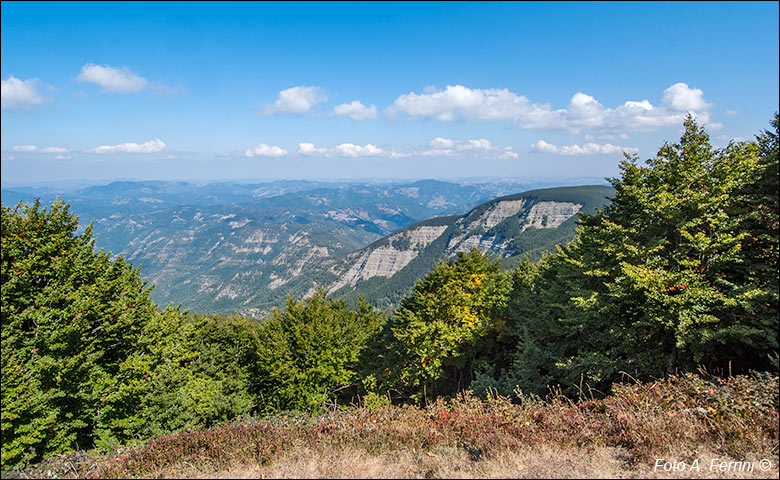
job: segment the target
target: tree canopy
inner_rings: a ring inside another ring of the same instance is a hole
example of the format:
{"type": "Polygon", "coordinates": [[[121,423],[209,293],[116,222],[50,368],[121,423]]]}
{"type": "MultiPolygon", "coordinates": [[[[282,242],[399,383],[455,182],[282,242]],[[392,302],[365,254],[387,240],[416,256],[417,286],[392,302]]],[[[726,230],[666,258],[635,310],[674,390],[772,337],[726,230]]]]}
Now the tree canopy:
{"type": "Polygon", "coordinates": [[[489,387],[509,396],[518,389],[541,396],[557,385],[565,394],[604,393],[625,374],[644,380],[703,367],[723,375],[754,370],[778,371],[778,115],[752,142],[733,142],[724,148],[713,148],[705,130],[689,115],[679,142],[664,145],[645,163],[629,155],[620,164],[620,176],[611,180],[615,195],[604,209],[580,214],[575,239],[532,264],[531,257],[514,261],[512,271],[502,271],[500,261],[475,249],[442,260],[418,282],[390,317],[361,300],[356,310],[320,290],[301,300],[289,298],[286,309],[262,321],[234,316],[203,316],[153,304],[139,269],[94,247],[91,225],[78,234],[78,220],[63,202],[2,207],[0,278],[2,282],[2,468],[37,461],[52,454],[137,441],[177,431],[205,428],[247,415],[266,415],[288,410],[319,411],[333,403],[349,404],[360,396],[418,403],[489,387]]]}

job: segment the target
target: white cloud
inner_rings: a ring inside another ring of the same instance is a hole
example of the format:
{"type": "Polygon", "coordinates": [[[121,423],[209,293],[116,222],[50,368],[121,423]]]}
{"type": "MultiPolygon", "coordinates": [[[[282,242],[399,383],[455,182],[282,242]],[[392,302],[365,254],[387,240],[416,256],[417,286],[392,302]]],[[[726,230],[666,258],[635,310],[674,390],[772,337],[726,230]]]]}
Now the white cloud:
{"type": "Polygon", "coordinates": [[[299,143],[298,154],[310,156],[341,157],[355,158],[359,157],[376,156],[381,156],[386,155],[396,158],[400,155],[393,152],[387,152],[376,146],[371,144],[367,144],[362,146],[350,143],[344,143],[332,148],[317,148],[311,143],[299,143]]]}
{"type": "Polygon", "coordinates": [[[440,137],[436,137],[430,141],[431,148],[452,148],[455,142],[451,139],[444,138],[440,137]]]}
{"type": "Polygon", "coordinates": [[[326,150],[327,149],[321,148],[317,148],[311,143],[302,142],[304,143],[299,143],[298,153],[304,155],[324,155],[326,150]]]}
{"type": "Polygon", "coordinates": [[[57,155],[53,158],[55,159],[64,160],[69,159],[72,157],[68,155],[57,155]]]}
{"type": "Polygon", "coordinates": [[[524,97],[515,94],[506,89],[472,89],[459,85],[453,86],[449,85],[443,90],[426,89],[429,91],[421,94],[411,93],[398,97],[388,109],[388,113],[393,116],[397,113],[402,113],[416,117],[430,117],[441,121],[468,120],[495,120],[510,119],[532,109],[531,103],[524,97]]]}
{"type": "Polygon", "coordinates": [[[377,110],[374,104],[367,107],[359,101],[355,100],[350,103],[346,103],[335,106],[331,115],[334,116],[347,116],[353,120],[359,121],[360,120],[372,119],[377,117],[377,110]]]}
{"type": "Polygon", "coordinates": [[[411,117],[430,118],[446,122],[459,120],[470,121],[489,121],[512,120],[519,128],[532,129],[563,130],[577,132],[585,129],[611,132],[617,135],[626,131],[656,129],[680,124],[687,113],[691,112],[703,123],[709,122],[709,111],[713,105],[704,100],[702,91],[682,83],[675,83],[663,92],[661,105],[655,106],[647,99],[639,101],[628,100],[614,108],[607,108],[593,97],[578,91],[571,97],[567,108],[553,109],[550,104],[532,102],[525,97],[505,89],[471,89],[461,85],[447,86],[444,90],[428,89],[421,94],[413,93],[399,96],[385,112],[392,118],[399,114],[405,114],[411,117]]]}
{"type": "Polygon", "coordinates": [[[19,152],[33,152],[38,150],[38,147],[34,145],[17,145],[19,146],[13,146],[12,151],[19,152]]]}
{"type": "Polygon", "coordinates": [[[725,112],[727,115],[732,116],[737,115],[738,113],[738,112],[732,109],[726,109],[725,112]]]}
{"type": "Polygon", "coordinates": [[[42,88],[52,88],[47,85],[36,78],[26,80],[22,80],[11,75],[9,75],[8,79],[0,81],[0,108],[5,109],[28,108],[50,101],[39,90],[42,88]]]}
{"type": "Polygon", "coordinates": [[[475,140],[470,140],[462,142],[458,142],[455,146],[455,149],[459,151],[469,151],[473,150],[488,151],[496,149],[488,140],[484,139],[477,139],[475,140]]]}
{"type": "Polygon", "coordinates": [[[315,86],[298,86],[280,91],[277,99],[273,105],[268,105],[265,110],[265,115],[272,115],[282,113],[303,114],[309,111],[315,104],[327,101],[327,97],[322,88],[315,86]]]}
{"type": "Polygon", "coordinates": [[[530,151],[536,153],[558,153],[559,151],[558,147],[552,144],[550,144],[543,140],[539,140],[539,141],[531,145],[530,151]]]}
{"type": "Polygon", "coordinates": [[[704,110],[712,106],[703,99],[703,91],[695,88],[689,88],[687,84],[679,82],[669,87],[664,91],[663,98],[663,102],[675,110],[684,111],[693,111],[695,112],[704,110]]]}
{"type": "Polygon", "coordinates": [[[501,148],[494,145],[487,139],[455,140],[447,138],[437,137],[429,142],[430,148],[420,151],[415,152],[416,155],[435,157],[451,157],[463,152],[469,152],[476,154],[494,153],[502,150],[502,152],[498,157],[503,159],[514,158],[518,158],[517,154],[511,151],[511,146],[501,148]]]}
{"type": "Polygon", "coordinates": [[[448,156],[452,156],[456,153],[454,149],[444,148],[433,148],[422,151],[416,153],[423,156],[440,157],[448,156]]]}
{"type": "Polygon", "coordinates": [[[79,82],[92,83],[101,87],[103,92],[128,94],[126,93],[136,93],[148,87],[150,84],[147,80],[137,75],[126,67],[118,68],[105,65],[102,66],[90,63],[88,63],[81,67],[81,72],[76,78],[79,82]]]}
{"type": "Polygon", "coordinates": [[[342,156],[349,157],[353,157],[372,156],[383,155],[385,152],[381,149],[371,144],[367,144],[363,146],[349,143],[345,143],[334,147],[342,156]]]}
{"type": "Polygon", "coordinates": [[[570,156],[577,155],[612,154],[626,152],[638,152],[638,148],[632,147],[626,147],[613,145],[609,143],[603,144],[592,143],[587,143],[582,146],[577,144],[559,147],[542,140],[540,140],[530,146],[530,152],[535,153],[545,153],[570,156]]]}
{"type": "Polygon", "coordinates": [[[165,143],[159,139],[155,139],[141,144],[135,143],[126,143],[118,145],[108,146],[99,146],[89,151],[100,154],[119,153],[156,153],[168,149],[165,143]]]}
{"type": "Polygon", "coordinates": [[[287,155],[287,150],[277,146],[270,146],[266,144],[262,143],[253,149],[247,149],[244,156],[251,157],[255,156],[272,157],[276,158],[281,157],[287,155]]]}
{"type": "Polygon", "coordinates": [[[47,147],[40,149],[34,145],[19,145],[13,147],[12,150],[18,152],[37,152],[37,151],[45,153],[66,153],[69,151],[67,148],[59,147],[47,147]]]}
{"type": "Polygon", "coordinates": [[[725,143],[727,143],[730,141],[738,142],[742,142],[746,140],[744,137],[739,136],[735,136],[733,137],[728,135],[722,134],[715,137],[715,139],[725,143]]]}

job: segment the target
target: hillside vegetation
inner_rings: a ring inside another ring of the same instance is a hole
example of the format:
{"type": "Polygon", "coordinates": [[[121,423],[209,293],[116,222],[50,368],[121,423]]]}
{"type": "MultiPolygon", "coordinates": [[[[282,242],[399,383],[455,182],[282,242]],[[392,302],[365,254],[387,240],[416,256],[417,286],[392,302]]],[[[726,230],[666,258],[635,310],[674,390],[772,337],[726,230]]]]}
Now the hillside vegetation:
{"type": "MultiPolygon", "coordinates": [[[[319,265],[336,260],[381,238],[421,220],[437,216],[461,213],[492,198],[529,188],[510,180],[494,183],[460,184],[430,180],[394,183],[281,181],[244,184],[221,183],[198,185],[185,182],[165,182],[157,181],[119,182],[72,191],[54,192],[41,188],[23,190],[1,189],[4,205],[15,205],[20,201],[33,203],[39,194],[43,205],[63,198],[82,222],[81,229],[91,220],[97,246],[142,268],[141,277],[156,286],[151,294],[153,301],[161,305],[181,303],[185,308],[208,314],[236,313],[261,319],[275,308],[283,308],[287,295],[299,298],[335,281],[336,275],[319,265]]],[[[407,294],[413,282],[405,283],[407,294]]]]}
{"type": "MultiPolygon", "coordinates": [[[[90,227],[78,234],[78,220],[63,203],[2,207],[2,468],[26,467],[57,455],[95,448],[105,452],[134,445],[130,454],[81,472],[97,475],[173,475],[197,456],[205,462],[188,468],[234,468],[217,458],[257,465],[255,473],[273,474],[285,451],[322,459],[331,450],[364,458],[410,458],[415,465],[431,465],[424,457],[461,458],[428,467],[418,475],[489,475],[502,465],[520,465],[530,452],[546,450],[562,458],[590,458],[608,463],[608,474],[650,472],[639,467],[655,455],[706,456],[744,460],[771,458],[777,473],[778,263],[778,115],[756,140],[713,149],[706,132],[689,116],[679,143],[665,145],[643,166],[631,156],[621,163],[610,204],[580,215],[574,239],[534,263],[528,258],[507,272],[496,256],[465,248],[438,262],[388,314],[363,301],[355,309],[321,289],[306,299],[289,298],[286,307],[261,322],[237,316],[202,316],[175,308],[157,309],[136,268],[95,248],[90,227]],[[700,370],[724,379],[687,375],[700,370]],[[640,381],[631,387],[619,384],[628,377],[640,381]],[[444,464],[459,466],[461,473],[445,469],[444,464]]],[[[508,210],[503,204],[478,220],[487,233],[508,210]]],[[[556,222],[558,206],[547,204],[528,224],[556,222]]],[[[570,474],[595,474],[579,462],[570,474]]],[[[573,204],[559,209],[568,216],[573,204]]]]}
{"type": "Polygon", "coordinates": [[[260,419],[241,419],[216,428],[159,437],[144,445],[110,452],[56,456],[28,470],[6,472],[8,477],[121,478],[355,478],[561,478],[657,477],[698,478],[777,478],[778,377],[770,375],[738,376],[724,379],[688,374],[656,382],[615,384],[613,393],[602,400],[582,396],[578,402],[554,393],[545,399],[522,395],[515,401],[491,394],[484,401],[467,394],[447,401],[440,399],[425,407],[365,404],[318,415],[282,414],[260,419]],[[687,466],[677,471],[664,470],[675,463],[687,466]],[[772,461],[771,466],[762,469],[762,459],[772,461]]]}
{"type": "Polygon", "coordinates": [[[329,280],[326,274],[316,278],[333,295],[356,305],[358,296],[380,308],[391,309],[396,307],[401,299],[410,293],[415,282],[433,269],[439,261],[450,259],[459,252],[467,252],[473,247],[501,258],[503,267],[508,270],[525,259],[538,260],[544,253],[555,250],[556,246],[571,241],[575,234],[579,212],[592,214],[607,203],[614,190],[607,186],[590,185],[586,186],[547,188],[500,197],[477,206],[465,214],[433,218],[416,223],[401,231],[385,237],[336,261],[324,262],[311,274],[315,275],[324,270],[336,273],[338,278],[329,280]],[[547,214],[558,209],[558,215],[547,214]]]}

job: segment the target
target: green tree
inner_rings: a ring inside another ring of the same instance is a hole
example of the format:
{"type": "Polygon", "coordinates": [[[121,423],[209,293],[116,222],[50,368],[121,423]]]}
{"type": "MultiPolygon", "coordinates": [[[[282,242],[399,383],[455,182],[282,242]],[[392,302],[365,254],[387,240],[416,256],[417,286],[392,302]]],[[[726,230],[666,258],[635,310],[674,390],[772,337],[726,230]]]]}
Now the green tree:
{"type": "Polygon", "coordinates": [[[442,261],[422,280],[416,283],[412,293],[403,300],[391,320],[385,325],[379,347],[374,351],[378,361],[374,368],[375,374],[369,378],[368,388],[392,389],[419,402],[427,396],[432,399],[440,395],[452,395],[467,388],[472,381],[480,359],[488,359],[495,351],[496,335],[488,335],[501,330],[503,319],[496,314],[503,304],[509,285],[509,277],[500,271],[500,261],[489,259],[475,248],[468,253],[459,252],[455,261],[442,261]]]}
{"type": "MultiPolygon", "coordinates": [[[[678,144],[664,145],[646,167],[641,167],[633,160],[621,163],[622,178],[611,180],[617,192],[612,202],[601,214],[583,218],[580,232],[582,260],[585,274],[601,279],[601,287],[577,299],[582,307],[596,316],[620,324],[618,337],[641,348],[663,352],[666,373],[673,373],[678,367],[689,368],[699,364],[723,366],[717,352],[750,350],[763,345],[768,331],[753,320],[752,299],[765,293],[755,282],[745,282],[739,273],[746,261],[741,245],[749,234],[741,228],[741,217],[733,213],[739,192],[754,181],[759,167],[759,148],[754,142],[733,143],[721,151],[712,149],[706,132],[689,115],[684,124],[685,130],[678,144]]],[[[643,374],[659,374],[656,364],[634,366],[643,374]]]]}
{"type": "Polygon", "coordinates": [[[113,262],[104,251],[95,252],[90,227],[77,235],[77,219],[63,202],[53,203],[47,210],[37,201],[32,205],[2,206],[2,424],[2,463],[4,467],[40,459],[43,455],[92,446],[96,428],[106,407],[103,399],[117,387],[120,365],[131,354],[144,326],[155,314],[155,307],[149,299],[149,290],[140,279],[138,272],[120,258],[113,262]]]}
{"type": "Polygon", "coordinates": [[[356,394],[358,386],[357,362],[370,337],[378,331],[383,321],[383,315],[361,300],[357,310],[348,309],[346,302],[328,299],[321,288],[315,295],[302,301],[288,298],[286,311],[280,313],[274,309],[272,317],[261,324],[258,333],[257,358],[253,373],[255,377],[253,393],[257,396],[260,410],[266,412],[285,410],[319,410],[327,403],[349,398],[349,393],[356,394]]]}
{"type": "MultiPolygon", "coordinates": [[[[778,305],[778,271],[780,270],[779,223],[780,204],[778,198],[780,174],[778,168],[778,153],[780,149],[780,116],[776,112],[771,122],[774,131],[766,130],[756,137],[761,154],[755,180],[744,187],[738,194],[735,211],[743,220],[741,227],[747,232],[742,245],[746,260],[740,273],[742,282],[756,284],[761,290],[761,294],[753,296],[751,308],[755,317],[764,324],[762,328],[767,331],[777,331],[778,305]]],[[[778,370],[776,337],[766,339],[765,344],[761,346],[761,351],[774,350],[774,369],[778,370]]],[[[759,368],[763,367],[764,361],[756,363],[747,359],[744,363],[759,368]]]]}
{"type": "Polygon", "coordinates": [[[149,297],[150,290],[140,278],[139,272],[120,258],[113,262],[104,251],[95,252],[90,227],[77,235],[78,220],[61,201],[46,210],[37,203],[14,208],[2,207],[2,458],[4,467],[40,460],[47,455],[95,446],[106,447],[136,439],[144,439],[181,430],[204,428],[250,413],[254,408],[252,367],[257,363],[257,323],[240,317],[187,315],[172,305],[160,312],[149,297]]]}
{"type": "Polygon", "coordinates": [[[177,431],[202,429],[251,413],[256,403],[250,391],[253,378],[251,370],[256,361],[257,323],[240,317],[185,315],[172,306],[159,313],[147,323],[134,351],[120,366],[118,387],[104,398],[107,406],[97,433],[101,447],[137,438],[149,438],[177,431]]]}
{"type": "Polygon", "coordinates": [[[679,144],[666,144],[643,167],[632,157],[620,163],[621,177],[610,180],[616,190],[612,203],[594,215],[581,215],[576,241],[542,264],[530,288],[515,289],[513,302],[523,307],[512,318],[519,333],[516,365],[509,374],[522,379],[520,368],[537,366],[550,356],[527,345],[548,346],[561,341],[565,346],[552,347],[558,360],[543,380],[570,386],[583,381],[604,391],[623,371],[646,378],[702,365],[723,371],[730,366],[736,371],[752,368],[768,368],[767,355],[777,351],[776,274],[774,270],[774,285],[760,274],[771,261],[759,254],[771,255],[771,240],[752,252],[744,247],[755,237],[744,227],[751,217],[746,212],[746,192],[753,192],[763,170],[761,150],[755,142],[732,143],[722,150],[712,149],[706,132],[689,115],[679,144]],[[529,295],[556,290],[556,282],[567,291],[559,301],[542,297],[535,307],[537,314],[529,314],[529,295]]]}

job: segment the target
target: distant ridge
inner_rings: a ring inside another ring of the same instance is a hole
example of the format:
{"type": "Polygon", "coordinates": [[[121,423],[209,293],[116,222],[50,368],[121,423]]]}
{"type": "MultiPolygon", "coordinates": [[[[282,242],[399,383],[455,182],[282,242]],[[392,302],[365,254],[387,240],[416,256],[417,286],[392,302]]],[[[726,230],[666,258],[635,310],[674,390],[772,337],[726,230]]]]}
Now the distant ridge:
{"type": "Polygon", "coordinates": [[[474,247],[502,258],[505,266],[512,266],[524,256],[534,259],[558,245],[570,241],[575,233],[579,213],[592,214],[607,203],[614,190],[611,186],[594,185],[588,186],[546,188],[500,197],[475,207],[466,214],[437,217],[418,222],[400,231],[379,239],[366,247],[351,253],[333,263],[325,262],[321,267],[336,275],[336,280],[322,286],[337,297],[355,300],[358,295],[381,307],[391,307],[403,296],[409,292],[415,281],[434,267],[438,261],[474,247]]]}

